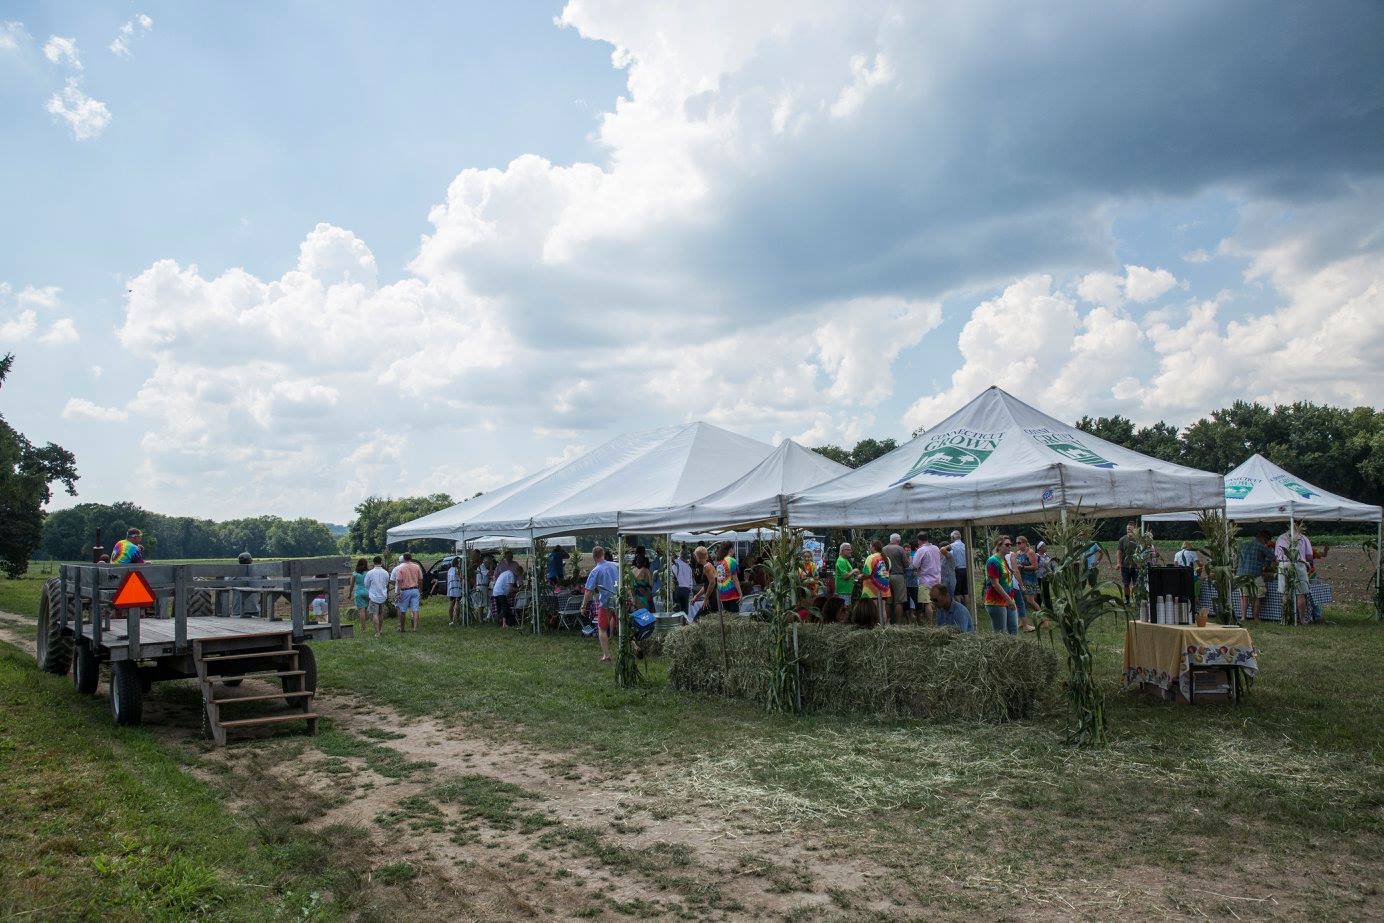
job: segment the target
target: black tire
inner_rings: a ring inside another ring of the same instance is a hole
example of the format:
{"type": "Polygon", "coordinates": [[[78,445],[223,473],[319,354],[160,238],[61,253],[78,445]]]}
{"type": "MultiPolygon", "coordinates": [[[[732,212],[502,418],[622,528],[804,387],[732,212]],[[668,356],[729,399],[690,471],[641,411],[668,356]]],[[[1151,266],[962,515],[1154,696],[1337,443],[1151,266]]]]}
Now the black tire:
{"type": "Polygon", "coordinates": [[[99,685],[100,671],[99,661],[91,644],[84,641],[76,646],[73,667],[73,681],[77,692],[88,695],[95,694],[99,685]]]}
{"type": "Polygon", "coordinates": [[[136,661],[122,660],[111,663],[111,701],[113,717],[117,725],[132,726],[140,724],[142,720],[142,705],[143,693],[136,661]]]}
{"type": "Polygon", "coordinates": [[[60,581],[56,578],[50,578],[45,583],[39,605],[36,658],[41,669],[57,675],[65,675],[71,667],[73,654],[73,636],[62,631],[61,614],[62,598],[60,581]]]}
{"type": "Polygon", "coordinates": [[[282,677],[282,685],[283,691],[288,692],[308,691],[315,692],[317,687],[317,670],[315,662],[315,656],[310,646],[303,644],[295,644],[294,649],[298,654],[297,669],[304,671],[304,676],[282,677]]]}

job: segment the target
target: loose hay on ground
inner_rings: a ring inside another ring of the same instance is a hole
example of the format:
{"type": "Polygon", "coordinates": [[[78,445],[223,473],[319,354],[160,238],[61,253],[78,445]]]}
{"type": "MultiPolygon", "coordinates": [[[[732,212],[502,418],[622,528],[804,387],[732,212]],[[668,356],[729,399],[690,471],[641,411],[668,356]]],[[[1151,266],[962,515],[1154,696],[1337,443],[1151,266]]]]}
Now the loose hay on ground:
{"type": "MultiPolygon", "coordinates": [[[[956,718],[995,721],[1027,717],[1052,691],[1058,662],[1053,652],[1028,639],[992,634],[964,634],[948,629],[909,627],[864,630],[838,625],[804,624],[798,628],[804,710],[813,712],[898,717],[956,718]]],[[[770,673],[770,625],[738,619],[726,622],[724,654],[721,625],[711,619],[670,632],[664,644],[673,688],[766,702],[770,673]]]]}

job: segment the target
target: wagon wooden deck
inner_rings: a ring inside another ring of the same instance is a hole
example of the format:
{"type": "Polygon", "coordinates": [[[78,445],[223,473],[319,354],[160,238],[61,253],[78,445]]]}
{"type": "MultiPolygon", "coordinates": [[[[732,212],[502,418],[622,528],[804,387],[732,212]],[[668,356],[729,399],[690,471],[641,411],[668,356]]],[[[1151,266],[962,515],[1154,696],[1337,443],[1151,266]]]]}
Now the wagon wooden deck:
{"type": "Polygon", "coordinates": [[[38,660],[45,671],[71,674],[79,692],[96,693],[104,664],[109,667],[112,708],[117,724],[138,724],[142,717],[142,695],[153,681],[195,677],[201,686],[204,704],[203,733],[224,745],[227,730],[300,719],[314,731],[317,717],[310,707],[316,684],[315,658],[308,643],[350,637],[353,628],[340,622],[341,590],[348,586],[349,562],[343,557],[252,564],[216,565],[61,565],[58,576],[46,583],[38,618],[38,660]],[[254,676],[278,682],[283,692],[251,697],[247,701],[283,700],[293,712],[223,722],[219,707],[236,699],[220,690],[254,676]],[[155,604],[146,608],[115,610],[111,605],[122,581],[133,570],[139,571],[151,588],[155,604]],[[309,597],[323,594],[327,602],[326,620],[309,618],[309,597]],[[276,602],[287,598],[289,618],[278,618],[276,602]]]}

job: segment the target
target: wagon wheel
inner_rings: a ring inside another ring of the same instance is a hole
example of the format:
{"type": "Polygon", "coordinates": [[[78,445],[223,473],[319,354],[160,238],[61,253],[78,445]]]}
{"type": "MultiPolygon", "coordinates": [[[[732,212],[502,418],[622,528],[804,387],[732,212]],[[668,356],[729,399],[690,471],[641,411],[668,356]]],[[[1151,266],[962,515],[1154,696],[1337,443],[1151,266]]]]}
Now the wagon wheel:
{"type": "Polygon", "coordinates": [[[114,661],[111,666],[111,703],[114,720],[117,725],[128,726],[139,725],[142,720],[142,689],[136,662],[128,660],[114,661]]]}
{"type": "Polygon", "coordinates": [[[45,583],[39,605],[37,632],[37,645],[36,658],[42,670],[59,675],[65,675],[71,666],[73,649],[73,637],[63,632],[61,625],[62,590],[59,578],[50,578],[45,583]]]}
{"type": "Polygon", "coordinates": [[[73,681],[77,692],[87,695],[95,694],[99,683],[100,671],[100,663],[93,645],[84,640],[76,646],[73,667],[73,681]]]}

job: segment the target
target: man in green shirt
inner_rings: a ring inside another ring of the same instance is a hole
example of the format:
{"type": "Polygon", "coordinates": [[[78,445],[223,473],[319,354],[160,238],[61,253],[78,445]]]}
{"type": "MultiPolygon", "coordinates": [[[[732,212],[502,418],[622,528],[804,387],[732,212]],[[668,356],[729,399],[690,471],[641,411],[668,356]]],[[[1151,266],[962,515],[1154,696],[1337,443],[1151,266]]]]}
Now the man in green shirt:
{"type": "Polygon", "coordinates": [[[835,593],[845,604],[849,605],[853,594],[856,579],[859,575],[859,571],[851,565],[850,558],[852,549],[850,543],[846,542],[840,545],[838,557],[835,564],[835,593]]]}

